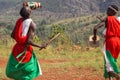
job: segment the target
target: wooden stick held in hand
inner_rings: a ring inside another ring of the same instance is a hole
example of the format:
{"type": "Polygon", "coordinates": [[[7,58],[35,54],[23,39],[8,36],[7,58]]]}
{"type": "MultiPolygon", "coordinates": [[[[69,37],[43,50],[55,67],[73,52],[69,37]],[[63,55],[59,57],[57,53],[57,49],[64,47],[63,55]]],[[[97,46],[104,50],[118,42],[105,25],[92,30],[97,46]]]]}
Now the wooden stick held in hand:
{"type": "Polygon", "coordinates": [[[57,34],[52,38],[48,41],[47,42],[46,44],[48,45],[60,35],[60,33],[57,34]]]}
{"type": "MultiPolygon", "coordinates": [[[[51,39],[46,42],[46,45],[48,45],[57,38],[60,34],[59,32],[58,34],[57,34],[51,38],[51,39]]],[[[41,47],[40,50],[42,49],[41,47]]]]}
{"type": "Polygon", "coordinates": [[[101,21],[103,21],[99,16],[95,16],[101,21]]]}
{"type": "Polygon", "coordinates": [[[101,22],[105,22],[106,18],[103,19],[98,16],[95,17],[101,21],[101,22]]]}

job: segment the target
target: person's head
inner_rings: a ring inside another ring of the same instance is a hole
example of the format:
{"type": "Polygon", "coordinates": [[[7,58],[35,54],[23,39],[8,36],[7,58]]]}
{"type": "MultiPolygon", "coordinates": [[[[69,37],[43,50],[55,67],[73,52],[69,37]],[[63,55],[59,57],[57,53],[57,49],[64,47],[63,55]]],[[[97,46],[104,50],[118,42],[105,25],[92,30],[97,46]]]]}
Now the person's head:
{"type": "Polygon", "coordinates": [[[25,6],[21,8],[20,13],[21,16],[26,19],[30,17],[31,10],[30,7],[25,6]]]}
{"type": "Polygon", "coordinates": [[[116,15],[119,9],[118,8],[116,5],[112,5],[108,7],[107,10],[107,14],[108,16],[112,16],[116,15]]]}

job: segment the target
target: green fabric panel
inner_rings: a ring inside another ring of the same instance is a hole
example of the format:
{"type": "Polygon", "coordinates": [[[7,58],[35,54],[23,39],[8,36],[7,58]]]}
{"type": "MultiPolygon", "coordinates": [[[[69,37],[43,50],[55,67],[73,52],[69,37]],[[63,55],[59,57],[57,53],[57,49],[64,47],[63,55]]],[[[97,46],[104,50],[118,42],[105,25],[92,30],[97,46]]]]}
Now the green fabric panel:
{"type": "MultiPolygon", "coordinates": [[[[120,74],[120,72],[117,65],[117,60],[114,58],[112,56],[110,52],[111,51],[106,51],[106,55],[110,63],[113,68],[114,72],[118,74],[119,72],[120,74]]],[[[107,78],[109,77],[107,73],[106,66],[104,65],[105,68],[104,73],[104,77],[107,78]]],[[[106,65],[106,62],[105,63],[106,65]]]]}
{"type": "Polygon", "coordinates": [[[33,53],[33,54],[30,61],[26,63],[21,63],[20,65],[19,63],[11,53],[9,60],[8,59],[8,63],[6,69],[6,73],[7,77],[17,80],[34,80],[32,79],[42,74],[39,63],[38,62],[34,52],[33,53]],[[19,64],[18,67],[15,66],[18,64],[19,64]]]}

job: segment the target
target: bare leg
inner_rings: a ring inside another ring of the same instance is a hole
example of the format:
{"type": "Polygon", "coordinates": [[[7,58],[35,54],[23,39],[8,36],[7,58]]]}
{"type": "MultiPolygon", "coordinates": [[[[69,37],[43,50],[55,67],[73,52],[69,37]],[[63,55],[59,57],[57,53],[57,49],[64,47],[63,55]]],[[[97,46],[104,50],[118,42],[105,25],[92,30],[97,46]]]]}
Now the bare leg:
{"type": "Polygon", "coordinates": [[[109,74],[109,80],[112,80],[112,78],[109,74]]]}
{"type": "Polygon", "coordinates": [[[112,71],[111,71],[107,73],[109,74],[109,80],[112,80],[112,77],[115,77],[117,79],[115,80],[120,80],[120,79],[119,75],[112,71]]]}

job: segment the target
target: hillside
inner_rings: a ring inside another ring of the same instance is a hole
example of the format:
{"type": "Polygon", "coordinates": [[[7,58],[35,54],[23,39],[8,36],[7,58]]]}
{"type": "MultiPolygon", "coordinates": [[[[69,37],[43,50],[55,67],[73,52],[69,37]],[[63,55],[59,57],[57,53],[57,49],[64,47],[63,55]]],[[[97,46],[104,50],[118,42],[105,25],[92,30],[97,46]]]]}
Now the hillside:
{"type": "MultiPolygon", "coordinates": [[[[94,26],[100,21],[96,19],[96,16],[99,15],[103,17],[104,15],[104,13],[108,5],[113,4],[120,5],[120,0],[98,0],[100,1],[96,0],[33,0],[36,1],[40,1],[42,5],[42,8],[37,10],[33,11],[32,16],[31,16],[36,23],[38,27],[37,32],[38,37],[41,37],[42,39],[46,39],[52,35],[51,32],[52,27],[58,26],[57,27],[65,30],[65,35],[63,36],[71,41],[69,42],[72,42],[76,44],[82,44],[87,42],[88,38],[92,33],[93,26],[94,26]],[[98,14],[101,13],[103,14],[98,14]]],[[[14,0],[7,1],[9,0],[0,0],[0,6],[2,7],[0,13],[0,34],[3,35],[10,34],[15,24],[16,19],[19,17],[19,11],[22,6],[22,0],[18,1],[14,0]],[[11,3],[10,5],[8,4],[11,3]],[[4,8],[3,6],[4,4],[4,8]]],[[[97,33],[101,35],[101,32],[97,33]]],[[[65,41],[64,38],[63,40],[65,41]]]]}
{"type": "MultiPolygon", "coordinates": [[[[43,18],[44,18],[51,21],[55,21],[57,18],[57,20],[73,17],[84,15],[95,14],[93,13],[104,12],[106,10],[107,6],[111,4],[115,4],[119,6],[120,4],[120,0],[33,0],[36,1],[41,2],[42,6],[42,8],[41,9],[37,9],[33,14],[34,14],[34,17],[43,18]]],[[[6,16],[11,17],[9,16],[15,17],[13,16],[18,16],[19,11],[22,5],[22,2],[25,0],[18,0],[20,1],[14,0],[0,0],[0,4],[1,10],[0,12],[1,16],[6,16]]],[[[29,1],[33,1],[31,0],[26,0],[29,1]]]]}

